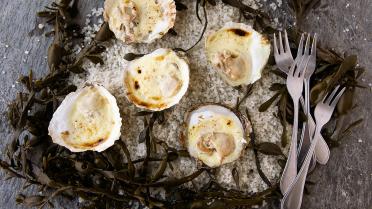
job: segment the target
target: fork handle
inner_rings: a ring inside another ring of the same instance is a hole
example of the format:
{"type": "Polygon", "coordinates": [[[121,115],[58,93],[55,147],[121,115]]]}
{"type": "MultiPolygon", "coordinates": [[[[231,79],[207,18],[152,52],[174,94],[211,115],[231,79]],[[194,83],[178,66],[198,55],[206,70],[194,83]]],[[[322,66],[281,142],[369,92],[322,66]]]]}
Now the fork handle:
{"type": "Polygon", "coordinates": [[[287,161],[280,180],[280,187],[282,194],[285,194],[291,184],[295,178],[297,174],[297,141],[298,121],[298,115],[299,109],[298,98],[296,103],[294,99],[294,121],[292,131],[292,135],[290,148],[287,161]]]}
{"type": "MultiPolygon", "coordinates": [[[[310,116],[309,115],[308,122],[307,124],[306,122],[306,126],[309,125],[310,133],[310,135],[305,133],[302,133],[300,142],[299,147],[299,155],[298,153],[299,164],[302,164],[303,161],[306,156],[307,150],[310,145],[310,140],[307,141],[305,138],[313,135],[315,131],[315,125],[316,125],[312,117],[310,116]]],[[[322,135],[321,134],[318,143],[316,144],[315,151],[316,160],[319,164],[323,165],[327,164],[328,161],[330,156],[330,150],[322,135]]]]}
{"type": "Polygon", "coordinates": [[[325,141],[322,135],[319,136],[319,140],[318,142],[315,146],[315,151],[316,159],[319,164],[324,165],[329,161],[330,155],[330,150],[327,143],[325,141]]]}
{"type": "Polygon", "coordinates": [[[310,147],[308,151],[304,162],[298,174],[295,179],[290,186],[289,190],[285,193],[283,198],[281,202],[281,209],[300,209],[302,201],[304,188],[309,167],[315,147],[318,141],[321,136],[320,131],[322,129],[317,127],[314,138],[313,139],[310,147]]]}
{"type": "MultiPolygon", "coordinates": [[[[308,124],[305,125],[309,125],[310,135],[306,133],[302,133],[299,146],[299,151],[298,156],[300,164],[303,162],[304,158],[305,158],[307,149],[310,144],[310,139],[313,135],[315,131],[315,123],[310,113],[310,96],[309,92],[310,88],[308,80],[305,80],[305,94],[306,102],[303,96],[300,97],[300,99],[301,105],[308,117],[308,124]]],[[[318,163],[324,165],[328,162],[330,156],[330,152],[329,148],[327,144],[322,136],[320,136],[320,138],[315,148],[315,158],[318,163]]],[[[313,169],[315,165],[310,167],[313,169]]]]}

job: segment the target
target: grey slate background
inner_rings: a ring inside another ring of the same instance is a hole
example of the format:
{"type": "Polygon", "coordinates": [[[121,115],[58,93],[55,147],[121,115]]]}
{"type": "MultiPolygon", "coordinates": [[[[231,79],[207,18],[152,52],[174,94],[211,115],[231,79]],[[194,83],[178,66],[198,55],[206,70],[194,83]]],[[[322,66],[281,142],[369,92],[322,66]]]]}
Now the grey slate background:
{"type": "MultiPolygon", "coordinates": [[[[351,121],[361,118],[365,118],[363,124],[353,131],[352,135],[344,140],[341,147],[333,150],[330,161],[327,166],[320,167],[311,175],[310,179],[318,183],[310,187],[311,195],[304,198],[303,208],[320,209],[372,209],[372,145],[371,141],[372,125],[371,109],[372,75],[372,0],[323,0],[323,5],[328,5],[311,12],[305,25],[308,32],[317,32],[320,36],[321,45],[334,49],[339,52],[347,52],[358,55],[360,65],[366,67],[367,71],[362,80],[366,86],[370,86],[367,90],[359,91],[355,99],[359,105],[350,120],[351,121]]],[[[36,25],[35,13],[50,2],[50,0],[37,0],[33,1],[19,0],[1,0],[0,5],[0,141],[0,157],[4,154],[3,150],[10,135],[9,126],[7,125],[5,112],[7,104],[13,99],[17,91],[21,86],[16,81],[20,73],[27,73],[29,69],[33,69],[37,76],[46,72],[46,52],[50,39],[40,36],[29,37],[28,34],[36,25]]],[[[0,170],[0,208],[16,209],[23,207],[15,204],[15,196],[22,186],[23,182],[15,179],[4,181],[5,175],[0,170]]],[[[82,15],[102,4],[103,0],[91,0],[89,1],[79,1],[82,15]]],[[[284,0],[283,6],[271,14],[283,22],[286,18],[283,11],[288,11],[284,0]]],[[[76,204],[69,204],[65,200],[61,200],[56,204],[56,208],[76,208],[76,204]]],[[[30,192],[35,191],[31,187],[30,192]]]]}

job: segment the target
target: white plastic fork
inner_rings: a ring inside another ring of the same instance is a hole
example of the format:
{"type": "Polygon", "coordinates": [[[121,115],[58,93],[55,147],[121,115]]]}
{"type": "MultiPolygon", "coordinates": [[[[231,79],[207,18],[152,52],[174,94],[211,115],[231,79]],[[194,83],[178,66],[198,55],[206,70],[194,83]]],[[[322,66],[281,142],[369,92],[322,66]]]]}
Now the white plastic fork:
{"type": "Polygon", "coordinates": [[[330,95],[324,98],[323,101],[318,104],[317,105],[315,110],[316,128],[314,136],[304,162],[297,176],[290,186],[289,190],[285,193],[283,198],[281,202],[281,209],[300,209],[302,201],[304,187],[311,159],[316,145],[321,135],[321,130],[324,125],[329,121],[340,98],[344,92],[345,88],[339,91],[339,86],[337,86],[330,95]],[[337,92],[340,92],[336,95],[336,94],[337,92]]]}
{"type": "Polygon", "coordinates": [[[294,121],[293,123],[291,143],[287,161],[280,180],[280,188],[283,195],[287,191],[289,187],[295,178],[297,174],[297,140],[298,124],[299,102],[301,96],[302,96],[304,77],[306,70],[307,63],[309,62],[309,58],[305,59],[301,59],[300,61],[295,61],[292,65],[287,77],[287,81],[286,83],[288,91],[293,101],[294,107],[294,113],[293,117],[294,121]],[[301,70],[300,66],[304,66],[306,68],[301,70]],[[302,63],[305,62],[305,64],[302,63]]]}

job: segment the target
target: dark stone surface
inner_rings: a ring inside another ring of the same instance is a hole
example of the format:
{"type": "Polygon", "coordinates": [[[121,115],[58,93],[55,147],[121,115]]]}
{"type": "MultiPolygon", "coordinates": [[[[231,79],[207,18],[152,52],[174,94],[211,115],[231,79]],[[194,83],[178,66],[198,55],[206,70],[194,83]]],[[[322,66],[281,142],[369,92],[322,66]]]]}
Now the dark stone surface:
{"type": "MultiPolygon", "coordinates": [[[[371,109],[371,86],[367,90],[359,91],[355,99],[358,104],[355,114],[347,119],[351,121],[361,118],[365,118],[363,124],[353,131],[351,135],[344,139],[341,147],[333,150],[330,161],[327,166],[321,166],[309,178],[317,183],[309,188],[312,195],[305,196],[302,208],[321,209],[372,209],[372,165],[371,161],[372,155],[371,130],[372,126],[371,109]]],[[[35,16],[36,12],[49,2],[48,0],[29,1],[19,0],[2,0],[0,4],[0,32],[0,128],[0,156],[4,155],[4,148],[10,135],[10,131],[6,121],[6,107],[21,86],[16,83],[19,73],[25,73],[30,69],[34,69],[36,76],[46,72],[46,59],[44,58],[50,39],[40,36],[29,37],[28,33],[37,25],[35,16]]],[[[360,65],[365,66],[367,71],[363,78],[364,85],[369,86],[372,82],[372,12],[372,0],[340,0],[336,1],[330,0],[322,0],[324,6],[312,12],[305,23],[306,30],[310,32],[317,32],[320,36],[321,45],[333,48],[339,52],[358,54],[360,65]]],[[[15,179],[4,181],[5,175],[1,170],[0,175],[0,208],[24,208],[15,204],[15,196],[23,185],[22,181],[15,179]]],[[[89,1],[81,1],[80,6],[82,13],[87,12],[98,5],[102,5],[102,1],[94,0],[89,1]]],[[[75,204],[68,204],[63,200],[59,200],[55,208],[76,208],[75,204]]],[[[280,12],[285,9],[286,5],[284,2],[283,9],[278,10],[273,14],[282,20],[286,17],[280,12]]],[[[37,192],[34,188],[29,192],[37,192]]]]}

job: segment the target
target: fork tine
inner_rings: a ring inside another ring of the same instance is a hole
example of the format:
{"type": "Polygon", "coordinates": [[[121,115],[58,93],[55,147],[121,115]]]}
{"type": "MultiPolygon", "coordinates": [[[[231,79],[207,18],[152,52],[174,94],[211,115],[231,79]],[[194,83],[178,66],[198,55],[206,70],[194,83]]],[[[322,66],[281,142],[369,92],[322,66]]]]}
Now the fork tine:
{"type": "Polygon", "coordinates": [[[294,75],[294,72],[298,63],[299,62],[295,60],[292,64],[289,71],[288,76],[289,77],[294,75]]]}
{"type": "Polygon", "coordinates": [[[304,55],[310,55],[310,51],[309,53],[310,47],[310,36],[312,35],[308,34],[306,41],[304,55]]]}
{"type": "Polygon", "coordinates": [[[300,72],[300,77],[304,78],[302,77],[304,77],[307,70],[308,64],[310,61],[311,57],[308,57],[304,65],[304,66],[300,72]]]}
{"type": "Polygon", "coordinates": [[[300,69],[300,67],[301,67],[303,63],[303,58],[305,57],[301,57],[297,63],[296,61],[296,68],[294,70],[293,76],[296,77],[298,77],[300,69]]]}
{"type": "Polygon", "coordinates": [[[274,32],[274,55],[279,55],[277,44],[276,34],[274,32]]]}
{"type": "Polygon", "coordinates": [[[285,29],[284,33],[285,45],[285,52],[287,52],[291,53],[291,52],[288,39],[287,31],[285,29]]]}
{"type": "Polygon", "coordinates": [[[346,89],[344,86],[341,90],[342,91],[339,91],[338,95],[335,97],[331,104],[332,107],[335,107],[341,97],[346,89]]]}
{"type": "Polygon", "coordinates": [[[279,34],[279,47],[280,53],[284,53],[283,44],[282,35],[280,31],[279,34]]]}
{"type": "Polygon", "coordinates": [[[303,50],[303,44],[304,38],[304,34],[302,34],[301,37],[297,52],[297,57],[302,56],[303,50]]]}
{"type": "Polygon", "coordinates": [[[337,86],[336,87],[331,94],[328,94],[327,99],[325,103],[328,104],[330,104],[333,98],[336,94],[340,86],[339,85],[337,86]]]}
{"type": "Polygon", "coordinates": [[[313,39],[311,53],[311,55],[316,56],[317,41],[317,36],[318,36],[315,32],[313,39]]]}
{"type": "Polygon", "coordinates": [[[298,65],[298,67],[295,73],[296,78],[297,77],[301,77],[304,76],[308,63],[309,63],[310,57],[309,57],[305,59],[305,57],[302,57],[298,65]]]}

